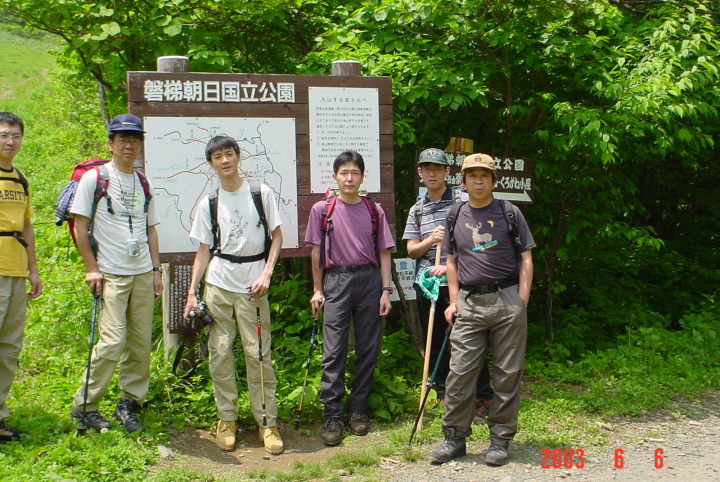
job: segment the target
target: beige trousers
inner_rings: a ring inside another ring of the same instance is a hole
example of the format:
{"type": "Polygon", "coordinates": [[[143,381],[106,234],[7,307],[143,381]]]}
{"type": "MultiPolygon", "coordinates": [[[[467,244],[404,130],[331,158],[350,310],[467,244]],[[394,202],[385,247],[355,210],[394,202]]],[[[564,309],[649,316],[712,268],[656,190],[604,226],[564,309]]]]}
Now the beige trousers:
{"type": "Polygon", "coordinates": [[[518,294],[518,286],[514,285],[494,293],[472,295],[466,298],[467,291],[460,289],[456,303],[458,315],[450,336],[451,350],[450,371],[446,380],[445,410],[443,416],[443,427],[455,427],[458,436],[463,437],[470,435],[474,412],[477,380],[489,346],[493,350],[492,377],[494,393],[487,420],[492,443],[507,444],[516,434],[520,399],[519,391],[526,347],[527,315],[525,306],[518,294]]]}
{"type": "Polygon", "coordinates": [[[14,378],[17,368],[17,361],[23,345],[23,338],[27,301],[25,277],[16,277],[0,276],[0,422],[11,415],[5,403],[8,397],[11,384],[14,378]]]}
{"type": "Polygon", "coordinates": [[[209,325],[208,339],[209,359],[209,369],[214,385],[215,398],[220,420],[235,421],[238,416],[237,400],[238,396],[235,369],[235,358],[233,350],[236,334],[240,333],[246,364],[249,396],[254,417],[259,426],[263,426],[262,394],[264,393],[266,408],[266,427],[277,426],[277,404],[275,393],[277,384],[271,360],[271,343],[269,305],[267,296],[258,297],[258,306],[249,294],[233,292],[208,284],[206,288],[205,300],[214,319],[213,323],[209,325]],[[258,307],[261,322],[263,382],[261,382],[257,329],[258,307]]]}
{"type": "MultiPolygon", "coordinates": [[[[130,398],[142,406],[148,393],[150,370],[150,357],[154,299],[153,272],[131,276],[121,276],[104,274],[103,291],[98,326],[99,338],[93,350],[91,359],[89,381],[87,389],[87,411],[97,411],[101,399],[106,392],[119,360],[118,379],[121,392],[120,398],[130,398]]],[[[83,375],[82,385],[75,395],[74,406],[83,411],[83,402],[85,390],[85,375],[83,375]]]]}

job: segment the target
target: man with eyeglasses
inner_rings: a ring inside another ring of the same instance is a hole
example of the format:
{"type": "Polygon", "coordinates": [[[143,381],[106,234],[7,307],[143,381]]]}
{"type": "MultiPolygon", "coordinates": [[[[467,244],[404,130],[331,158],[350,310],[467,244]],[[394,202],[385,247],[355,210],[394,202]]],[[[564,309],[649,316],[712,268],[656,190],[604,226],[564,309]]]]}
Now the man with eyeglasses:
{"type": "Polygon", "coordinates": [[[163,288],[156,227],[160,220],[152,199],[143,187],[144,178],[133,167],[141,149],[144,132],[141,120],[132,114],[122,114],[113,119],[109,126],[108,145],[113,159],[99,168],[105,171],[88,170],[81,178],[70,211],[75,217],[75,233],[78,248],[86,268],[85,280],[94,296],[100,297],[99,339],[93,350],[87,376],[75,396],[71,416],[90,429],[103,430],[111,425],[99,412],[100,401],[106,391],[119,361],[120,398],[113,414],[129,433],[145,428],[137,417],[149,389],[151,338],[154,301],[160,297],[163,288]],[[102,176],[107,178],[107,195],[100,199],[93,213],[93,200],[96,187],[102,176]],[[92,237],[96,244],[96,251],[91,246],[90,226],[92,218],[92,237]]]}
{"type": "Polygon", "coordinates": [[[23,343],[27,299],[37,298],[42,291],[35,253],[35,239],[31,219],[33,212],[31,205],[28,184],[24,176],[13,164],[13,160],[20,150],[24,132],[24,122],[16,115],[9,112],[0,112],[0,444],[16,439],[25,432],[8,427],[6,420],[10,414],[6,402],[17,367],[17,362],[23,343]],[[29,280],[31,290],[26,293],[26,284],[29,280]]]}

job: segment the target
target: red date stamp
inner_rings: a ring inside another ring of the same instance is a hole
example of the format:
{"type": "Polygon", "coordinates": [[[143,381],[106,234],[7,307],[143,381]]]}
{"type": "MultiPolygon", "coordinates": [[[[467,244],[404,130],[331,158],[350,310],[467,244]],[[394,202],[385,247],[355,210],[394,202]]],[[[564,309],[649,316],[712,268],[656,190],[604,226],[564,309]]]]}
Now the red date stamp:
{"type": "Polygon", "coordinates": [[[541,469],[559,469],[564,468],[568,469],[574,467],[581,470],[585,465],[585,453],[583,449],[550,449],[546,448],[541,451],[543,457],[541,463],[541,469]]]}
{"type": "MultiPolygon", "coordinates": [[[[542,457],[541,464],[541,469],[570,469],[572,468],[581,469],[585,467],[585,453],[584,449],[571,449],[573,448],[564,449],[557,448],[553,449],[545,448],[541,450],[542,457]]],[[[622,470],[625,466],[625,451],[621,448],[614,449],[613,464],[614,468],[622,470]]],[[[664,466],[664,451],[661,447],[654,450],[654,465],[656,469],[662,469],[664,466]]]]}

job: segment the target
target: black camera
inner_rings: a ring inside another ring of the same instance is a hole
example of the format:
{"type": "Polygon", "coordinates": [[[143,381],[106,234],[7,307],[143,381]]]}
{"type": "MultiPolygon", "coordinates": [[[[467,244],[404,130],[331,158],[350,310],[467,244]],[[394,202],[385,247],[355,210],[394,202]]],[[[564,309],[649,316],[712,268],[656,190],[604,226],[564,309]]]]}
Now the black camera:
{"type": "Polygon", "coordinates": [[[192,326],[198,331],[207,326],[213,322],[213,318],[209,310],[205,301],[200,301],[198,304],[198,308],[199,312],[192,310],[188,313],[192,326]]]}

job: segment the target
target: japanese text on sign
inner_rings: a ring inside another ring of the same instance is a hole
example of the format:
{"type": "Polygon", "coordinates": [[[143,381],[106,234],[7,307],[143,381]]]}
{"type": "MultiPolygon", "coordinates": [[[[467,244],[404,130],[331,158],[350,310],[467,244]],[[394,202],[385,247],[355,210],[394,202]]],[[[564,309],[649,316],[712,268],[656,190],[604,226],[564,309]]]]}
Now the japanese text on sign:
{"type": "Polygon", "coordinates": [[[332,164],[337,155],[348,150],[355,150],[363,156],[365,163],[365,176],[363,187],[369,192],[380,192],[379,108],[377,88],[355,88],[309,87],[310,148],[311,168],[311,192],[324,193],[329,186],[335,185],[332,176],[332,164]]]}
{"type": "Polygon", "coordinates": [[[147,79],[144,84],[144,99],[150,102],[220,102],[225,103],[244,102],[295,103],[295,84],[287,82],[268,82],[212,81],[190,80],[185,81],[177,80],[153,80],[147,79]]]}

